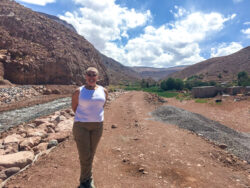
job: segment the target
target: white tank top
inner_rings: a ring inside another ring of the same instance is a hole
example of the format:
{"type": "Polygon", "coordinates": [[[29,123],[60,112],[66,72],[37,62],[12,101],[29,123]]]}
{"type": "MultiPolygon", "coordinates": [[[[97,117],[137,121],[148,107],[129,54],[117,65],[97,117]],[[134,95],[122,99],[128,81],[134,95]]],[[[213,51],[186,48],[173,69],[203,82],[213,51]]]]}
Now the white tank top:
{"type": "Polygon", "coordinates": [[[106,95],[103,87],[98,85],[97,89],[93,90],[89,90],[85,88],[85,86],[80,87],[80,90],[78,104],[75,115],[74,121],[77,122],[103,122],[104,118],[104,106],[106,99],[106,95]]]}

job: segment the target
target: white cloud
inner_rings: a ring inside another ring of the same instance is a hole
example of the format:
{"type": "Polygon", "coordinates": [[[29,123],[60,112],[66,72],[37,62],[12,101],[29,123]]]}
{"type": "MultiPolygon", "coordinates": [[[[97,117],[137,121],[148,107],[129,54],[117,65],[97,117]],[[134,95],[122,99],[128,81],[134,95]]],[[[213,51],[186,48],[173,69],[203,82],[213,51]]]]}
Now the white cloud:
{"type": "Polygon", "coordinates": [[[98,49],[102,51],[107,47],[107,43],[111,41],[117,40],[121,40],[122,37],[129,38],[127,31],[130,29],[145,25],[151,18],[151,14],[149,10],[142,12],[137,11],[134,9],[130,9],[117,5],[114,0],[75,0],[81,7],[78,12],[74,12],[72,13],[68,12],[60,18],[65,20],[73,25],[77,29],[78,33],[82,35],[94,45],[98,49]]]}
{"type": "Polygon", "coordinates": [[[191,13],[180,7],[175,7],[176,13],[172,12],[175,16],[175,22],[166,23],[158,28],[148,24],[152,19],[150,11],[141,12],[115,4],[115,0],[106,0],[102,1],[94,0],[75,0],[80,6],[79,12],[68,12],[60,18],[65,20],[73,25],[77,29],[78,33],[82,35],[94,45],[99,50],[106,55],[128,66],[144,66],[167,67],[178,65],[192,64],[205,60],[200,54],[201,51],[199,43],[205,40],[209,37],[223,29],[225,22],[235,18],[236,14],[225,17],[222,14],[213,12],[209,13],[195,12],[191,13]],[[143,32],[132,38],[129,34],[129,30],[139,26],[144,28],[143,32]],[[121,46],[121,39],[128,40],[121,46]],[[118,45],[117,41],[120,41],[118,45]]]}
{"type": "Polygon", "coordinates": [[[250,28],[246,29],[241,30],[241,32],[245,34],[246,36],[247,34],[247,38],[250,38],[250,28]]]}
{"type": "Polygon", "coordinates": [[[186,9],[183,8],[176,5],[174,6],[175,10],[176,11],[170,10],[170,12],[175,16],[173,17],[177,18],[181,17],[189,13],[186,9]]]}
{"type": "Polygon", "coordinates": [[[215,48],[211,48],[211,57],[216,57],[229,55],[238,51],[244,47],[239,43],[235,42],[231,42],[230,44],[223,43],[219,45],[215,48]]]}
{"type": "Polygon", "coordinates": [[[244,25],[250,25],[250,22],[245,22],[244,25]]]}
{"type": "Polygon", "coordinates": [[[53,3],[57,1],[55,0],[19,0],[19,1],[27,3],[32,4],[43,6],[44,6],[49,3],[53,3]]]}

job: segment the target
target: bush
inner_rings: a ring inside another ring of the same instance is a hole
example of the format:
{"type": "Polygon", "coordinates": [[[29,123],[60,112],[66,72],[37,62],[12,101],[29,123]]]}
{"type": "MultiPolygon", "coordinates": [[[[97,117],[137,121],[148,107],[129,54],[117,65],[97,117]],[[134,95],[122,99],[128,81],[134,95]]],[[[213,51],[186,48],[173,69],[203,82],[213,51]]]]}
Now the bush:
{"type": "Polygon", "coordinates": [[[168,79],[161,82],[160,87],[161,89],[165,91],[168,90],[182,90],[184,88],[184,84],[182,80],[180,79],[175,79],[170,77],[169,79],[168,77],[168,79]]]}
{"type": "Polygon", "coordinates": [[[250,86],[250,77],[249,77],[247,72],[243,71],[241,72],[239,72],[238,75],[238,85],[241,86],[250,86]]]}

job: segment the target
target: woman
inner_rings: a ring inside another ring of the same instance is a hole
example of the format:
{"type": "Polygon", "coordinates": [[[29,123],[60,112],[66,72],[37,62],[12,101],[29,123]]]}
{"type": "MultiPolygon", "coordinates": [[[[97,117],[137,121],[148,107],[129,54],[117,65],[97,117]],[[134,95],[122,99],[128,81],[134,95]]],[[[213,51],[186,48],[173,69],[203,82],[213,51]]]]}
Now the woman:
{"type": "Polygon", "coordinates": [[[96,84],[98,77],[98,70],[93,67],[89,67],[86,72],[86,85],[78,88],[74,93],[72,97],[72,109],[75,113],[74,123],[73,128],[73,133],[76,143],[79,155],[80,162],[81,168],[80,180],[80,184],[79,188],[94,188],[92,176],[92,164],[94,156],[97,146],[102,134],[103,129],[104,111],[104,106],[107,100],[108,93],[106,89],[101,86],[96,84]]]}

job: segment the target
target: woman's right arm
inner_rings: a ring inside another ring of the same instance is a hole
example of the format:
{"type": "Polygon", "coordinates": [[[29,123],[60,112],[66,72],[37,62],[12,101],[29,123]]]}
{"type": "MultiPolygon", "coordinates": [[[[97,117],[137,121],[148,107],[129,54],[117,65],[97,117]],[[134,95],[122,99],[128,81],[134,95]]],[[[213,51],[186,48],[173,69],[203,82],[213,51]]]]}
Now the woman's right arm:
{"type": "Polygon", "coordinates": [[[71,104],[73,112],[75,113],[78,105],[79,94],[80,92],[80,88],[77,88],[73,94],[72,97],[72,104],[71,104]]]}

